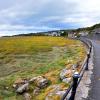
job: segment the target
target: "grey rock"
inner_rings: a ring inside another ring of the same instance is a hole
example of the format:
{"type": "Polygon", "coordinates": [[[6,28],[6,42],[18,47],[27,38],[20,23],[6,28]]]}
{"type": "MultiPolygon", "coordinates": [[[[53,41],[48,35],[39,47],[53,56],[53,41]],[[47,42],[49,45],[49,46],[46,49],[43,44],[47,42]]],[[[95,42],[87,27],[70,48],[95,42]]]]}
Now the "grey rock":
{"type": "Polygon", "coordinates": [[[36,87],[33,91],[33,95],[38,95],[40,92],[40,88],[36,87]]]}
{"type": "Polygon", "coordinates": [[[70,77],[68,78],[66,78],[61,81],[65,83],[70,83],[72,78],[70,77]]]}
{"type": "Polygon", "coordinates": [[[24,96],[24,100],[31,100],[31,95],[28,93],[24,93],[23,96],[24,96]]]}
{"type": "Polygon", "coordinates": [[[67,91],[63,90],[65,91],[58,91],[57,90],[56,95],[59,95],[61,98],[65,93],[67,91]]]}
{"type": "Polygon", "coordinates": [[[23,93],[27,91],[28,91],[29,87],[29,83],[27,83],[19,87],[18,88],[16,91],[16,93],[22,94],[23,93]]]}
{"type": "Polygon", "coordinates": [[[14,83],[12,86],[15,90],[17,89],[23,85],[29,82],[28,81],[27,79],[18,78],[14,83]]]}
{"type": "Polygon", "coordinates": [[[49,81],[47,81],[49,80],[42,76],[38,76],[36,77],[35,77],[31,79],[30,80],[29,82],[33,83],[31,82],[35,83],[36,86],[40,88],[43,88],[47,86],[49,81]]]}
{"type": "Polygon", "coordinates": [[[72,75],[72,70],[66,68],[64,69],[60,72],[60,79],[62,80],[66,78],[67,78],[72,75]]]}
{"type": "Polygon", "coordinates": [[[53,89],[53,90],[49,92],[45,99],[46,100],[61,100],[62,96],[65,94],[66,90],[64,89],[63,91],[60,85],[53,85],[52,84],[51,89],[53,89]],[[56,97],[58,98],[55,98],[56,97]]]}
{"type": "Polygon", "coordinates": [[[37,87],[43,88],[47,86],[48,84],[48,80],[46,79],[43,79],[39,80],[37,84],[39,86],[37,87]]]}
{"type": "Polygon", "coordinates": [[[76,65],[75,63],[72,67],[73,70],[74,68],[74,70],[79,67],[79,66],[78,62],[76,65]]]}
{"type": "Polygon", "coordinates": [[[17,84],[13,84],[12,88],[13,87],[15,89],[19,88],[18,87],[18,85],[17,84]]]}
{"type": "Polygon", "coordinates": [[[32,83],[38,78],[36,77],[34,77],[30,79],[29,82],[32,83]]]}

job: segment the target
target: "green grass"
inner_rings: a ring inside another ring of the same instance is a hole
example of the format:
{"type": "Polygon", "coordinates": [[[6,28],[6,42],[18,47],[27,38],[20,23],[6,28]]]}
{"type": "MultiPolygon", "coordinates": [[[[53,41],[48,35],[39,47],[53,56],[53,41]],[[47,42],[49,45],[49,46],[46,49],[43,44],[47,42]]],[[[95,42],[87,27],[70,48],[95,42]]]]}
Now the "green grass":
{"type": "MultiPolygon", "coordinates": [[[[12,88],[12,85],[15,80],[21,77],[22,78],[32,78],[33,76],[44,75],[51,81],[51,84],[59,84],[61,83],[59,79],[59,73],[63,68],[68,67],[72,64],[74,64],[78,62],[83,60],[85,56],[85,48],[81,42],[77,40],[73,40],[60,37],[51,37],[41,36],[37,37],[33,36],[34,37],[16,37],[4,38],[0,38],[0,47],[3,47],[1,48],[0,49],[0,98],[1,96],[0,100],[22,100],[20,96],[18,97],[20,98],[16,99],[16,96],[12,88]],[[5,87],[9,87],[9,88],[6,92],[4,88],[5,87]]],[[[41,93],[44,95],[46,94],[41,93]]]]}

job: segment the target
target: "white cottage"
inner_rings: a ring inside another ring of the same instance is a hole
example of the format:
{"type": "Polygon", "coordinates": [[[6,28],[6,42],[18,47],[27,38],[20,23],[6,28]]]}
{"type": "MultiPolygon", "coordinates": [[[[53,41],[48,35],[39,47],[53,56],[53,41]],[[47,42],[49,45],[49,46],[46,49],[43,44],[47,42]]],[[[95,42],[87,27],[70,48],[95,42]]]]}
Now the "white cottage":
{"type": "Polygon", "coordinates": [[[60,33],[58,32],[51,32],[51,36],[60,36],[60,33]]]}
{"type": "Polygon", "coordinates": [[[73,38],[74,36],[74,32],[68,32],[68,36],[69,38],[73,38]]]}
{"type": "Polygon", "coordinates": [[[83,36],[87,36],[88,35],[88,31],[81,31],[80,33],[79,31],[79,35],[83,36]]]}

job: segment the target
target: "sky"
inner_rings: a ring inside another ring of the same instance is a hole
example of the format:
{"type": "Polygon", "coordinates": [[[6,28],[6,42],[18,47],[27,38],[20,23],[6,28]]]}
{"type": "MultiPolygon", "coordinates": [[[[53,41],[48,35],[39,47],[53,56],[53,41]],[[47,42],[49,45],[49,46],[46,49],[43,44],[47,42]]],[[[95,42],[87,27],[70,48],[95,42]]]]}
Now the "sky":
{"type": "Polygon", "coordinates": [[[64,29],[68,29],[84,27],[91,26],[97,23],[100,23],[100,0],[0,0],[0,36],[9,35],[20,34],[34,32],[46,31],[64,29]]]}

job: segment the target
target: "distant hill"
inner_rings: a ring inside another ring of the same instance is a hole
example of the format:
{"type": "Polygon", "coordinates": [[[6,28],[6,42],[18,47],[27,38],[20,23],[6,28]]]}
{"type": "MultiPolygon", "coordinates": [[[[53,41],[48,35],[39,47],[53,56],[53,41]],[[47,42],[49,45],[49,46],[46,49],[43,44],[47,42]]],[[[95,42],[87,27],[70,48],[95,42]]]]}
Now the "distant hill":
{"type": "Polygon", "coordinates": [[[90,31],[91,32],[96,29],[100,28],[100,23],[98,24],[96,24],[90,27],[80,28],[76,29],[76,31],[90,31]]]}
{"type": "MultiPolygon", "coordinates": [[[[86,27],[75,29],[71,29],[57,30],[49,31],[45,32],[31,33],[24,34],[12,35],[15,36],[44,36],[51,35],[52,37],[53,32],[55,32],[61,34],[61,36],[63,36],[69,33],[75,33],[73,32],[77,33],[84,32],[88,32],[89,34],[100,33],[100,23],[98,24],[96,24],[90,27],[86,27]]],[[[4,37],[6,37],[5,35],[4,37]]],[[[8,35],[7,37],[9,37],[8,35]]]]}

